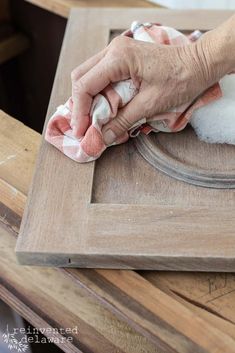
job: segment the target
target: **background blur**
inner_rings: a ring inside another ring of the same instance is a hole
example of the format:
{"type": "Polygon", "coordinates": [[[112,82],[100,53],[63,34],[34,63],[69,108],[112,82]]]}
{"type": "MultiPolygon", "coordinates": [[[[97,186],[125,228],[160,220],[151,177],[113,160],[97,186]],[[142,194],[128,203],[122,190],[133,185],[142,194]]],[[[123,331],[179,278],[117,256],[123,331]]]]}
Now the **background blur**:
{"type": "Polygon", "coordinates": [[[235,9],[235,1],[233,0],[181,0],[150,0],[154,3],[160,4],[170,8],[181,9],[186,9],[188,8],[195,9],[199,8],[204,9],[235,9]]]}

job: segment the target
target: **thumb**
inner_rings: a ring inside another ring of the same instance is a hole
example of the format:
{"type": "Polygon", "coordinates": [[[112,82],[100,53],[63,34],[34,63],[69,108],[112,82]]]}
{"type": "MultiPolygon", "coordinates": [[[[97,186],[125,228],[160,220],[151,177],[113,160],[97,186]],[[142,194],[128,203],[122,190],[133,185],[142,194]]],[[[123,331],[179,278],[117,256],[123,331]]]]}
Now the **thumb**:
{"type": "Polygon", "coordinates": [[[142,93],[138,93],[127,105],[119,110],[117,116],[111,120],[111,121],[104,125],[102,132],[103,138],[106,145],[111,145],[130,129],[135,123],[143,117],[145,112],[144,109],[143,98],[142,93]]]}

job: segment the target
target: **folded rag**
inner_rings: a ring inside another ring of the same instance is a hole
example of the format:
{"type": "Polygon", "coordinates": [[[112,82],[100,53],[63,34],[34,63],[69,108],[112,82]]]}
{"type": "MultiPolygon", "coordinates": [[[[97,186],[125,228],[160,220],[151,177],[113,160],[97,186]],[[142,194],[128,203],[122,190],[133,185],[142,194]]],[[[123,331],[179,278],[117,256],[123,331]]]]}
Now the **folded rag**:
{"type": "MultiPolygon", "coordinates": [[[[138,92],[131,79],[108,85],[100,94],[94,97],[90,113],[90,119],[91,123],[83,137],[79,139],[74,137],[70,123],[73,104],[71,97],[64,105],[59,106],[49,121],[46,130],[45,139],[57,148],[68,157],[78,162],[87,162],[92,161],[98,158],[108,146],[104,143],[101,130],[103,126],[117,115],[119,109],[129,102],[138,92]]],[[[162,114],[157,115],[147,122],[145,117],[132,126],[129,132],[129,136],[133,137],[137,136],[140,132],[147,134],[152,131],[157,132],[161,131],[168,132],[176,132],[181,130],[186,126],[195,110],[221,97],[222,93],[219,85],[217,82],[193,102],[189,102],[162,114]]],[[[140,23],[134,22],[131,27],[131,31],[134,39],[143,41],[169,45],[187,45],[193,41],[197,40],[201,34],[199,31],[194,31],[191,35],[187,36],[173,28],[150,23],[140,23]]],[[[127,140],[122,138],[111,145],[122,143],[127,140]]]]}

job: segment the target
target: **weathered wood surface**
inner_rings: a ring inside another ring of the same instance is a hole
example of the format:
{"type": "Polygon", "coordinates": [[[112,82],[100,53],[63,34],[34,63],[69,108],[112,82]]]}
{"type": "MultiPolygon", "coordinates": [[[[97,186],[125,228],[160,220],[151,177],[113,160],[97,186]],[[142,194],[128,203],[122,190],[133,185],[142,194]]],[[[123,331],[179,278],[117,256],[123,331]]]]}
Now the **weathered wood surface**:
{"type": "Polygon", "coordinates": [[[149,2],[145,0],[111,0],[113,1],[107,0],[25,0],[42,8],[67,18],[69,15],[71,8],[82,7],[134,7],[161,7],[161,6],[149,2]]]}
{"type": "MultiPolygon", "coordinates": [[[[226,190],[204,189],[175,180],[157,171],[143,159],[132,145],[131,141],[127,144],[109,148],[97,162],[82,165],[70,160],[53,147],[43,140],[37,161],[36,170],[17,245],[17,255],[22,264],[50,265],[55,266],[151,269],[166,270],[235,271],[235,258],[234,254],[235,240],[234,228],[235,190],[226,190]]],[[[109,41],[110,32],[114,29],[126,29],[135,18],[151,21],[158,21],[182,29],[192,30],[197,28],[206,30],[212,28],[230,16],[230,11],[178,11],[147,9],[116,10],[108,9],[80,9],[73,11],[67,28],[50,103],[47,118],[52,114],[57,106],[66,100],[71,93],[70,73],[74,67],[104,47],[109,41]]]]}
{"type": "MultiPolygon", "coordinates": [[[[233,163],[235,152],[235,147],[227,144],[210,144],[199,140],[192,128],[188,127],[176,134],[154,134],[146,135],[140,134],[134,141],[138,150],[145,159],[158,170],[175,179],[184,181],[190,184],[201,186],[206,188],[229,189],[235,189],[235,162],[233,163]]],[[[199,194],[205,195],[206,189],[201,189],[199,194]]],[[[224,195],[218,193],[220,200],[224,198],[224,195]]]]}
{"type": "Polygon", "coordinates": [[[126,323],[115,317],[113,313],[104,307],[97,301],[88,296],[86,291],[79,286],[61,271],[51,268],[44,269],[35,267],[21,267],[17,264],[14,253],[15,239],[9,232],[0,227],[0,252],[1,256],[0,277],[0,297],[20,314],[36,327],[73,328],[77,326],[77,333],[72,334],[73,342],[69,342],[58,344],[65,352],[105,352],[109,353],[124,352],[128,352],[132,353],[139,352],[158,352],[158,350],[150,340],[139,334],[126,323]]]}
{"type": "Polygon", "coordinates": [[[0,256],[1,260],[0,273],[0,298],[7,303],[36,327],[49,327],[62,328],[78,326],[78,334],[73,335],[73,342],[59,345],[64,352],[120,352],[138,353],[146,352],[157,353],[162,352],[153,343],[135,330],[127,323],[115,317],[111,311],[103,307],[98,301],[87,295],[88,291],[78,286],[76,281],[71,281],[70,277],[61,271],[51,268],[45,269],[34,267],[22,267],[17,264],[14,250],[17,236],[26,201],[26,197],[31,179],[35,161],[41,139],[40,135],[6,114],[0,111],[0,256]]]}
{"type": "Polygon", "coordinates": [[[143,272],[138,275],[131,271],[85,270],[69,269],[60,270],[18,266],[14,254],[15,239],[12,234],[17,235],[26,199],[35,158],[40,142],[40,136],[32,130],[1,112],[0,117],[0,138],[1,154],[0,181],[1,260],[0,278],[1,282],[0,297],[37,327],[71,327],[78,324],[79,332],[72,346],[68,345],[60,347],[67,352],[76,352],[80,349],[85,352],[88,347],[94,351],[96,346],[103,347],[104,352],[120,351],[127,352],[153,352],[170,351],[188,352],[188,346],[196,352],[200,350],[199,346],[204,344],[205,351],[214,352],[216,347],[232,353],[235,344],[230,338],[235,339],[235,282],[233,274],[190,273],[143,272]],[[19,165],[29,173],[19,173],[19,165]],[[175,337],[172,343],[168,340],[171,334],[175,337]],[[18,152],[14,159],[6,158],[18,152]],[[21,139],[17,139],[19,130],[21,139]],[[224,342],[230,346],[224,348],[224,342]],[[19,176],[12,179],[12,175],[19,176]]]}

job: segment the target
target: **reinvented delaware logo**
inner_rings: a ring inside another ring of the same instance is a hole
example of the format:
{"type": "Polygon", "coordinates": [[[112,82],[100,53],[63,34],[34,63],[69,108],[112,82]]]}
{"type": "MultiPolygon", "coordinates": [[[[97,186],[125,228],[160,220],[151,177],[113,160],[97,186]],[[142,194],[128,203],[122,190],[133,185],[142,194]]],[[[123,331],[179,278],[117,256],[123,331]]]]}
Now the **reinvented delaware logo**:
{"type": "Polygon", "coordinates": [[[9,350],[16,350],[17,352],[24,353],[26,352],[29,346],[26,342],[27,342],[27,338],[26,335],[24,336],[19,340],[19,339],[15,337],[16,333],[13,333],[9,332],[8,325],[7,326],[6,333],[3,333],[2,335],[4,343],[6,343],[9,350]]]}

